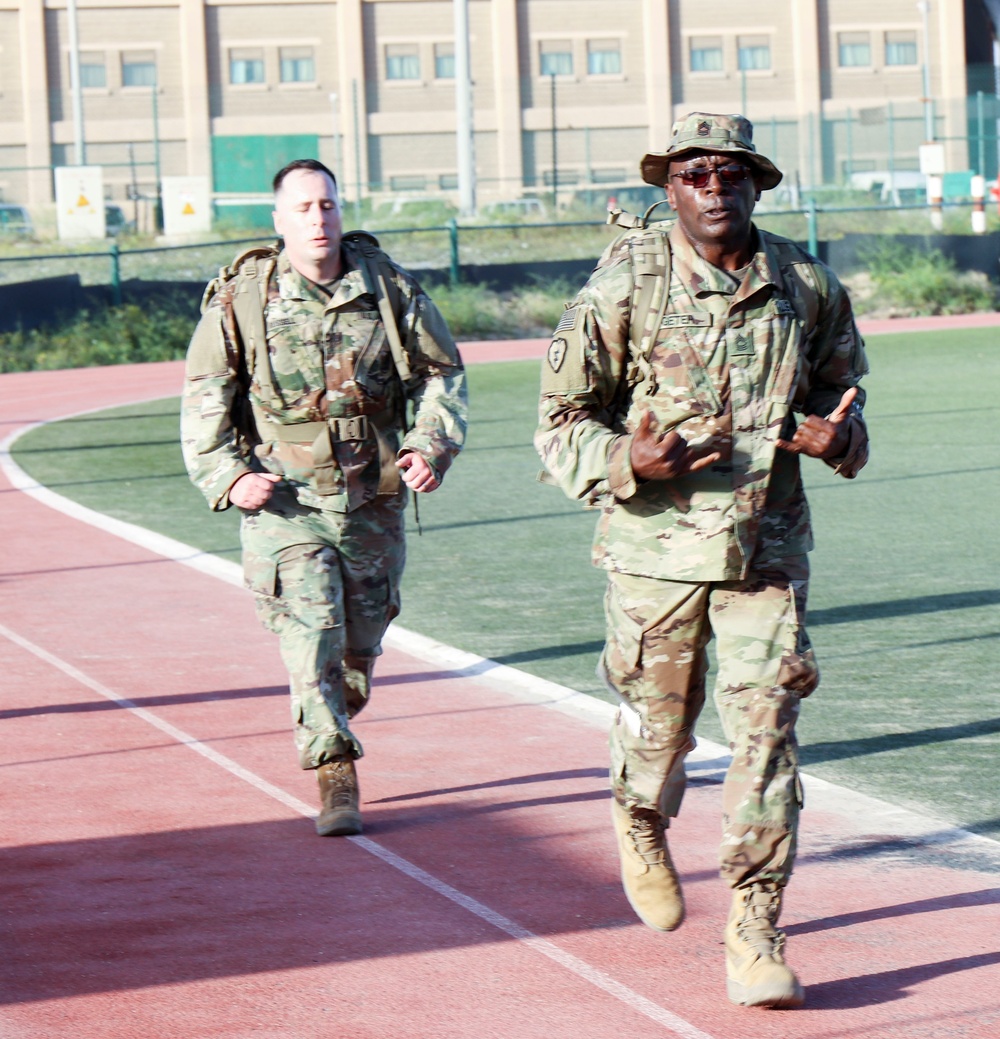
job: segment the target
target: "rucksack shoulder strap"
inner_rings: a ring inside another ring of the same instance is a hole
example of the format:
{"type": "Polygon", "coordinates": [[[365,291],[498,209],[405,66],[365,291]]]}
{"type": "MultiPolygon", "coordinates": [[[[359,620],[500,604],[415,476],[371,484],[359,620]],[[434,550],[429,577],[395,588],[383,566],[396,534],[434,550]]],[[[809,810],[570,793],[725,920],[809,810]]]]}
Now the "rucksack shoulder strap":
{"type": "Polygon", "coordinates": [[[375,297],[383,323],[395,366],[400,379],[405,385],[413,374],[400,335],[396,317],[399,306],[399,296],[389,259],[381,248],[375,236],[365,231],[357,230],[344,235],[344,240],[353,246],[360,262],[360,269],[368,292],[375,297]]]}
{"type": "Polygon", "coordinates": [[[669,293],[671,269],[671,255],[667,235],[658,229],[631,235],[628,242],[633,273],[634,284],[630,317],[629,338],[632,355],[647,360],[654,346],[656,335],[665,314],[669,293]]]}
{"type": "Polygon", "coordinates": [[[807,252],[795,243],[789,240],[769,238],[768,243],[774,254],[781,270],[786,292],[791,298],[808,330],[813,329],[818,321],[821,298],[827,287],[825,269],[807,252]],[[822,286],[818,282],[818,278],[822,280],[822,286]]]}
{"type": "Polygon", "coordinates": [[[235,345],[239,353],[235,366],[238,371],[245,370],[248,381],[255,376],[263,396],[272,400],[280,400],[268,357],[264,313],[270,280],[275,268],[279,251],[276,246],[256,246],[239,253],[229,265],[220,268],[218,276],[206,287],[202,303],[203,312],[215,297],[219,296],[223,305],[231,308],[239,340],[235,345]]]}
{"type": "Polygon", "coordinates": [[[239,253],[230,264],[220,267],[217,276],[207,284],[201,302],[201,312],[204,313],[211,301],[227,284],[243,274],[251,278],[256,277],[259,268],[271,260],[270,269],[273,269],[273,262],[277,257],[279,251],[276,246],[254,246],[239,253]]]}
{"type": "Polygon", "coordinates": [[[256,374],[258,383],[272,399],[277,399],[278,392],[273,380],[267,346],[264,312],[268,296],[268,285],[277,263],[277,254],[250,257],[244,264],[242,269],[235,279],[232,295],[233,313],[241,336],[249,375],[256,374]]]}

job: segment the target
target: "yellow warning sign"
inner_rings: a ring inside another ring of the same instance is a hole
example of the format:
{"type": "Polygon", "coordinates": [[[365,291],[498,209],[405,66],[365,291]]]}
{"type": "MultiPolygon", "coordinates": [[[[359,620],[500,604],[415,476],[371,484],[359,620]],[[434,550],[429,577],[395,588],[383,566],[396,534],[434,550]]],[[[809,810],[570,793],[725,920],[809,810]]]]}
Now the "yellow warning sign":
{"type": "Polygon", "coordinates": [[[80,194],[76,204],[77,208],[89,207],[90,203],[84,194],[80,194]]]}
{"type": "Polygon", "coordinates": [[[189,200],[184,206],[182,210],[182,215],[194,215],[195,211],[193,206],[189,200]]]}

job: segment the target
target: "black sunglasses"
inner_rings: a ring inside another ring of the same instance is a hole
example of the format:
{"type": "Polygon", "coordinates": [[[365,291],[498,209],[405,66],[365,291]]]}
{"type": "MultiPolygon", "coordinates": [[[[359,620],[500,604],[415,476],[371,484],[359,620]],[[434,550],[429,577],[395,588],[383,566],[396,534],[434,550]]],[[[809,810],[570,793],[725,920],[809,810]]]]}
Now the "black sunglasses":
{"type": "Polygon", "coordinates": [[[751,177],[751,170],[743,164],[729,164],[721,167],[715,166],[709,166],[689,168],[670,175],[679,179],[686,185],[698,189],[706,188],[713,173],[717,174],[721,182],[726,185],[735,185],[743,182],[751,177]]]}

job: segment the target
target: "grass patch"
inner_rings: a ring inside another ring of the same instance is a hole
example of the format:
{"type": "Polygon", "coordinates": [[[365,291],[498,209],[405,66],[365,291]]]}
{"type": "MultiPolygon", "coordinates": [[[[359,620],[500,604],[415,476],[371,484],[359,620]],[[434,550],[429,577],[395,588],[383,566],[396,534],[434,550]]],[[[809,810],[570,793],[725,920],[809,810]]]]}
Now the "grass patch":
{"type": "MultiPolygon", "coordinates": [[[[805,766],[815,775],[940,817],[1000,838],[995,660],[1000,637],[1000,543],[992,532],[999,506],[996,409],[991,399],[973,400],[972,385],[994,386],[1000,376],[1000,346],[994,329],[872,338],[868,414],[873,440],[872,462],[856,481],[845,482],[814,461],[805,467],[819,545],[813,557],[810,628],[824,674],[821,687],[805,705],[800,728],[805,766]]],[[[538,364],[513,362],[471,367],[472,413],[469,444],[440,492],[420,501],[424,537],[410,536],[402,624],[435,638],[590,693],[602,695],[593,672],[602,639],[603,575],[588,564],[595,517],[535,479],[539,466],[530,441],[535,422],[538,364]]],[[[238,557],[236,516],[212,515],[184,476],[177,441],[176,401],[162,401],[41,427],[18,441],[14,456],[37,480],[85,504],[226,556],[238,557]]],[[[722,739],[715,713],[707,709],[699,726],[703,736],[722,739]]]]}

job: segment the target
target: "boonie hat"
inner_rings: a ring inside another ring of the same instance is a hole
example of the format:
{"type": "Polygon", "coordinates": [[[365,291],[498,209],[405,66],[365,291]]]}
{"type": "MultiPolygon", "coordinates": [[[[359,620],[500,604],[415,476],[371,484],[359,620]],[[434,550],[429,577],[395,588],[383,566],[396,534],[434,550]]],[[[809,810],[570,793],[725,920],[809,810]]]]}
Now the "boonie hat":
{"type": "Polygon", "coordinates": [[[752,140],[753,129],[750,121],[740,114],[727,115],[694,112],[674,123],[669,144],[664,152],[646,154],[640,162],[640,173],[645,182],[660,187],[666,185],[668,165],[693,151],[738,155],[757,172],[759,185],[762,190],[771,189],[779,184],[783,175],[771,161],[757,152],[752,140]]]}

